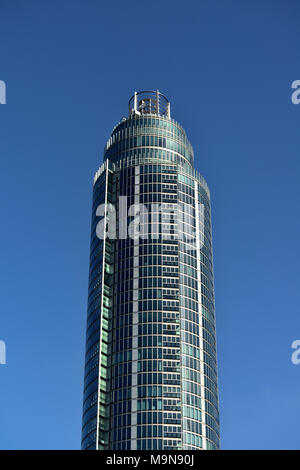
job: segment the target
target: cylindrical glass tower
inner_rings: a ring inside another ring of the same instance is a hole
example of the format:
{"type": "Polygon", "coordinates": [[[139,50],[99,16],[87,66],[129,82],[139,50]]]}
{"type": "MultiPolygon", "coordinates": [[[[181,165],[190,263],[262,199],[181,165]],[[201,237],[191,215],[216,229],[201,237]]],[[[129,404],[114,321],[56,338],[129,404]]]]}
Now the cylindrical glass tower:
{"type": "Polygon", "coordinates": [[[219,449],[219,423],[215,325],[210,196],[206,181],[193,169],[193,150],[182,127],[170,117],[170,103],[160,92],[146,91],[134,94],[129,103],[129,114],[114,129],[104,149],[104,162],[94,177],[85,369],[82,441],[82,449],[148,449],[152,450],[219,449]]]}

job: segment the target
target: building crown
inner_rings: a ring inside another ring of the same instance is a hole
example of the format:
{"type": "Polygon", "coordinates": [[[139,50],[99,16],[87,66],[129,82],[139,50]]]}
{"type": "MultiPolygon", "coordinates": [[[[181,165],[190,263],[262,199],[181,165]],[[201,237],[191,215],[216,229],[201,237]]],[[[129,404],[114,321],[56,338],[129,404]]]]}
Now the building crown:
{"type": "Polygon", "coordinates": [[[147,91],[135,92],[133,96],[130,99],[128,104],[129,108],[129,116],[142,115],[147,114],[151,114],[164,116],[170,118],[170,103],[166,97],[161,93],[157,90],[155,91],[147,91]]]}

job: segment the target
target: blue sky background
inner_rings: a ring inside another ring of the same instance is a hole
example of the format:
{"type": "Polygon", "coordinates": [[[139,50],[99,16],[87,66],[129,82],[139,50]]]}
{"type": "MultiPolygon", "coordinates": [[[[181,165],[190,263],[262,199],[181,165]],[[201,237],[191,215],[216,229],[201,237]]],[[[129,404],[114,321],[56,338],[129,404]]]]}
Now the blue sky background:
{"type": "Polygon", "coordinates": [[[300,3],[292,0],[200,1],[107,2],[92,0],[26,1],[0,0],[0,79],[7,83],[7,105],[0,105],[0,183],[1,223],[0,338],[7,343],[7,364],[0,367],[0,449],[75,449],[80,447],[82,394],[90,229],[92,178],[102,161],[104,145],[113,127],[127,112],[127,101],[135,90],[159,89],[171,100],[171,115],[185,127],[194,148],[196,167],[209,182],[212,198],[222,449],[299,449],[300,367],[291,363],[291,342],[300,338],[299,240],[300,106],[293,105],[290,98],[292,80],[300,79],[299,26],[300,3]]]}

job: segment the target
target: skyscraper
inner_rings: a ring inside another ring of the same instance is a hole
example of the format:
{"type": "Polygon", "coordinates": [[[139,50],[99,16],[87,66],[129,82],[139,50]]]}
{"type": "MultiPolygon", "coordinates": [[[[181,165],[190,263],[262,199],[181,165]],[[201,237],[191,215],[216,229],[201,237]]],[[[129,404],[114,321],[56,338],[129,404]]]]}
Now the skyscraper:
{"type": "Polygon", "coordinates": [[[129,115],[115,126],[104,150],[104,162],[95,175],[93,193],[84,391],[82,449],[116,450],[121,449],[169,450],[184,449],[219,449],[219,421],[211,223],[209,190],[204,179],[193,167],[193,150],[182,127],[171,118],[169,100],[157,90],[135,93],[129,102],[129,115]]]}

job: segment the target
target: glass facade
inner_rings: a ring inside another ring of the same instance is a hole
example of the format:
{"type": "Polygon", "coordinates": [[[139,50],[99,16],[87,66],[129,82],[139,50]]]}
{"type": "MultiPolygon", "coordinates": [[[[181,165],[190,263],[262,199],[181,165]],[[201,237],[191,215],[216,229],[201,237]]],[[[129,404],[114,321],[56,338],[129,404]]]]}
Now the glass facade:
{"type": "Polygon", "coordinates": [[[209,189],[204,179],[193,167],[193,150],[182,127],[170,117],[170,104],[160,92],[135,93],[129,104],[129,117],[123,119],[114,129],[104,149],[104,162],[94,177],[85,366],[82,440],[82,449],[144,450],[219,449],[219,422],[211,221],[209,189]]]}

